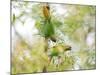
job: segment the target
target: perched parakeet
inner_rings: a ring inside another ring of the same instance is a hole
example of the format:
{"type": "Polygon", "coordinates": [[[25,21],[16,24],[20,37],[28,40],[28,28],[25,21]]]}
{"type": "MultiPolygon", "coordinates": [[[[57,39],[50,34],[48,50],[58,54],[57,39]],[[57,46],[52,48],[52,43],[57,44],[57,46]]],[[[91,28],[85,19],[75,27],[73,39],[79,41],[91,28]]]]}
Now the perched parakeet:
{"type": "Polygon", "coordinates": [[[50,55],[52,59],[53,56],[59,56],[59,54],[63,53],[63,52],[71,50],[71,46],[67,45],[64,45],[61,44],[57,45],[51,48],[51,51],[49,57],[50,55]]]}

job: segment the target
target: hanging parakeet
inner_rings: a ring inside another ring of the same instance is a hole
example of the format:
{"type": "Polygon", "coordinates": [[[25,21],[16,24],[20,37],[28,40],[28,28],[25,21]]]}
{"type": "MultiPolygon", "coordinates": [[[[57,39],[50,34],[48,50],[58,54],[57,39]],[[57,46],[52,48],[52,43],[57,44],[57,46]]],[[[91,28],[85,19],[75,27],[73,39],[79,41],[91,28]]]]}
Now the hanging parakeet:
{"type": "Polygon", "coordinates": [[[56,42],[55,32],[55,28],[51,20],[50,10],[50,6],[47,4],[43,6],[43,12],[45,20],[44,22],[45,24],[44,28],[43,32],[44,30],[44,35],[46,38],[50,38],[52,41],[56,42]]]}
{"type": "Polygon", "coordinates": [[[42,9],[43,13],[43,17],[45,18],[41,19],[41,21],[37,21],[36,24],[36,26],[40,32],[43,37],[51,39],[53,42],[56,42],[55,32],[55,28],[54,25],[51,20],[50,10],[50,6],[46,3],[47,4],[43,5],[42,9]]]}

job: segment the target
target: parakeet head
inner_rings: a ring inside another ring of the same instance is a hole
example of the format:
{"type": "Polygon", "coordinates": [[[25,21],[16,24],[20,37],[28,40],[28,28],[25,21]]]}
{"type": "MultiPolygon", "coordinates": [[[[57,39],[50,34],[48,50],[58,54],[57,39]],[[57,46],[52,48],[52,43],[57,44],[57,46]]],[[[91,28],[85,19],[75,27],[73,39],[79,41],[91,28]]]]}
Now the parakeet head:
{"type": "Polygon", "coordinates": [[[68,51],[71,50],[71,46],[69,45],[63,44],[59,44],[54,47],[60,52],[68,51]]]}
{"type": "Polygon", "coordinates": [[[60,54],[66,52],[64,51],[68,51],[71,50],[71,46],[69,45],[60,44],[56,45],[49,49],[52,50],[50,52],[50,56],[53,56],[51,57],[55,56],[59,56],[60,54]]]}

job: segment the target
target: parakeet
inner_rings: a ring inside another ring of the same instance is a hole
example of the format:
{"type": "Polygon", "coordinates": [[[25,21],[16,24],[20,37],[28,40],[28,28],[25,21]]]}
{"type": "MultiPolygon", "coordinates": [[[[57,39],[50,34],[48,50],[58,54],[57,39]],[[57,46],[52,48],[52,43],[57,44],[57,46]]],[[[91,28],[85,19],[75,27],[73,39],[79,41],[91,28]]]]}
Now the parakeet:
{"type": "Polygon", "coordinates": [[[55,34],[55,28],[51,20],[50,10],[50,6],[47,4],[46,3],[43,7],[43,14],[45,19],[43,29],[43,33],[45,37],[45,38],[49,38],[53,41],[55,42],[56,41],[56,37],[54,36],[55,34]]]}
{"type": "Polygon", "coordinates": [[[44,3],[46,4],[43,4],[42,9],[42,18],[39,18],[41,19],[37,21],[36,24],[37,29],[38,29],[40,34],[44,37],[49,39],[54,42],[56,42],[57,41],[56,30],[55,30],[58,25],[59,27],[62,23],[57,20],[54,16],[52,18],[50,11],[50,5],[48,3],[44,3]]]}
{"type": "Polygon", "coordinates": [[[59,56],[60,54],[66,52],[64,51],[68,51],[71,50],[71,46],[67,45],[64,45],[61,44],[57,45],[51,48],[51,51],[49,55],[52,59],[53,56],[59,56]]]}

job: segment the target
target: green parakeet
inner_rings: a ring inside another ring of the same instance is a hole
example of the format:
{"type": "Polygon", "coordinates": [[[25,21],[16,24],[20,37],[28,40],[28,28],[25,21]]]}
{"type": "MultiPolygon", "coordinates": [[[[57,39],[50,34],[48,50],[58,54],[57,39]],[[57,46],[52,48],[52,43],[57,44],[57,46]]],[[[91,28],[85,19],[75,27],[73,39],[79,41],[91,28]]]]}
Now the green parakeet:
{"type": "Polygon", "coordinates": [[[44,6],[43,7],[43,12],[44,18],[41,18],[41,21],[36,22],[36,26],[40,32],[43,37],[48,38],[55,42],[56,42],[55,32],[55,28],[54,25],[51,20],[50,9],[50,8],[48,4],[44,6]]]}
{"type": "Polygon", "coordinates": [[[60,45],[57,45],[51,48],[51,51],[49,57],[50,55],[52,59],[53,56],[59,56],[59,54],[64,53],[66,51],[67,51],[71,50],[71,46],[67,45],[63,45],[59,44],[60,45]]]}

